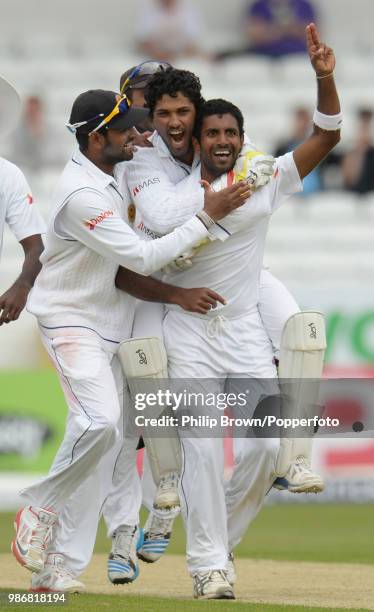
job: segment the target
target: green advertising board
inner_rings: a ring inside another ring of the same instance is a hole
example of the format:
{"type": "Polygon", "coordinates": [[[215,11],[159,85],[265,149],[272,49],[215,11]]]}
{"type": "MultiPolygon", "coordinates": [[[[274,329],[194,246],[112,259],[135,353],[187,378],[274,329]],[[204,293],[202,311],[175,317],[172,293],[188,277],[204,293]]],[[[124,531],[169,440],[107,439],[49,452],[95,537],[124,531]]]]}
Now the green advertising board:
{"type": "Polygon", "coordinates": [[[0,371],[0,471],[8,471],[46,473],[51,464],[64,433],[66,413],[67,409],[57,376],[52,369],[30,371],[0,371]]]}
{"type": "Polygon", "coordinates": [[[346,312],[342,309],[330,311],[326,319],[327,327],[327,349],[325,357],[326,363],[333,363],[337,361],[346,361],[347,365],[358,363],[370,365],[374,364],[374,310],[369,309],[361,311],[357,313],[346,312]]]}
{"type": "MultiPolygon", "coordinates": [[[[0,371],[0,471],[46,473],[49,469],[64,433],[66,413],[67,411],[62,391],[56,374],[51,367],[39,370],[23,371],[0,371]]],[[[355,377],[359,366],[374,366],[374,310],[364,308],[356,312],[346,312],[342,309],[330,310],[326,317],[328,347],[325,360],[327,366],[342,365],[348,367],[344,376],[355,377]]]]}

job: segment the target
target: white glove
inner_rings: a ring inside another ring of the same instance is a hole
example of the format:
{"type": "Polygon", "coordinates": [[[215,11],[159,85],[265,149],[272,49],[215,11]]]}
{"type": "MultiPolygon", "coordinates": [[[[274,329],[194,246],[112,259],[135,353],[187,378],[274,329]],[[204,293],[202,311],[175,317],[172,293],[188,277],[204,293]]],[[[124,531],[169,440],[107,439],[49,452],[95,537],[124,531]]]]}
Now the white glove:
{"type": "Polygon", "coordinates": [[[163,267],[163,272],[168,273],[178,271],[183,271],[189,268],[193,265],[193,257],[197,254],[209,244],[210,244],[213,238],[207,238],[200,241],[197,245],[193,247],[188,251],[184,253],[170,263],[163,267]]]}
{"type": "Polygon", "coordinates": [[[193,254],[192,252],[188,252],[181,255],[170,263],[163,267],[163,273],[169,273],[177,271],[182,271],[192,266],[192,262],[191,258],[193,254]]]}
{"type": "Polygon", "coordinates": [[[234,168],[235,174],[235,181],[247,180],[253,190],[254,191],[267,184],[274,174],[275,159],[272,155],[267,155],[251,151],[240,154],[234,168]]]}

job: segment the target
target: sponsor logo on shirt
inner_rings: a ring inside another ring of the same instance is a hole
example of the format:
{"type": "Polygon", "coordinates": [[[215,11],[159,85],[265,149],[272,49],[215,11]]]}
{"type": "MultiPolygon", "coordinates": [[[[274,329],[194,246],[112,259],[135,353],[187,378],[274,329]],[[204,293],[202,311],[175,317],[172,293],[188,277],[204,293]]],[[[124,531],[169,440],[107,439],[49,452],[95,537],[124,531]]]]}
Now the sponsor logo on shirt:
{"type": "Polygon", "coordinates": [[[108,210],[104,211],[99,215],[95,218],[93,218],[88,221],[84,221],[85,226],[91,231],[95,230],[96,225],[102,222],[107,218],[111,216],[114,214],[112,210],[108,210]]]}
{"type": "Polygon", "coordinates": [[[161,237],[161,234],[159,234],[155,232],[146,226],[144,224],[142,220],[137,226],[138,231],[139,230],[148,236],[153,239],[156,239],[161,237]]]}
{"type": "Polygon", "coordinates": [[[27,194],[28,205],[29,204],[31,205],[33,202],[33,197],[31,193],[27,194]]]}
{"type": "Polygon", "coordinates": [[[147,188],[151,185],[155,184],[160,183],[160,181],[159,177],[155,177],[148,179],[143,181],[143,182],[136,186],[132,189],[133,196],[135,196],[140,193],[143,189],[147,188]]]}

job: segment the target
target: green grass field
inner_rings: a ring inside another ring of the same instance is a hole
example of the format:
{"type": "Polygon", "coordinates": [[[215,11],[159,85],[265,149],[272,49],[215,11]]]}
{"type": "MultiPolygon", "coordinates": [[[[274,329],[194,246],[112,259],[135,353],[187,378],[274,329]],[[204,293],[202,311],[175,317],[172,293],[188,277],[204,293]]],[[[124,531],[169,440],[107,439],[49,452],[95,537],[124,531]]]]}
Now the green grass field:
{"type": "MultiPolygon", "coordinates": [[[[262,511],[235,552],[237,557],[260,559],[344,563],[357,563],[374,564],[374,506],[369,504],[361,505],[287,505],[267,506],[262,511]]],[[[13,536],[13,513],[2,513],[0,517],[0,552],[9,552],[9,544],[13,536]]],[[[181,520],[178,517],[168,551],[173,554],[185,554],[185,537],[181,520]]],[[[104,553],[108,552],[110,545],[105,532],[105,526],[101,522],[96,543],[95,552],[104,553]]]]}
{"type": "MultiPolygon", "coordinates": [[[[74,612],[101,612],[105,610],[116,612],[192,612],[203,609],[204,612],[226,612],[234,605],[234,610],[254,612],[284,612],[288,610],[294,612],[304,612],[308,611],[319,612],[326,612],[326,608],[301,606],[291,606],[268,604],[257,604],[243,603],[236,601],[188,601],[159,598],[140,597],[111,595],[82,594],[68,596],[68,601],[66,605],[41,605],[34,606],[29,604],[25,605],[19,604],[21,608],[32,611],[43,609],[58,611],[68,610],[74,612]]],[[[0,603],[5,607],[6,592],[0,589],[0,603]]],[[[364,611],[364,608],[350,608],[356,612],[364,611]]],[[[341,607],[334,610],[343,610],[341,607]]]]}
{"type": "MultiPolygon", "coordinates": [[[[372,505],[310,505],[301,505],[267,506],[261,513],[236,551],[236,558],[269,559],[280,561],[296,561],[325,562],[333,564],[366,564],[363,568],[374,563],[374,526],[372,505]]],[[[140,612],[191,612],[198,609],[209,611],[226,612],[232,605],[240,610],[272,612],[285,611],[296,612],[310,610],[316,612],[330,610],[365,610],[369,608],[339,607],[333,608],[275,604],[221,601],[207,602],[188,600],[177,598],[163,598],[135,595],[125,591],[118,595],[118,589],[111,594],[92,594],[70,595],[67,605],[27,605],[28,610],[46,609],[50,610],[93,611],[100,610],[140,612]]],[[[13,534],[12,522],[14,514],[4,513],[0,517],[0,552],[9,553],[9,544],[13,534]]],[[[185,539],[182,523],[178,518],[169,549],[172,554],[184,555],[185,539]]],[[[96,553],[107,553],[110,545],[105,533],[105,526],[101,522],[95,549],[96,553]]],[[[5,609],[6,592],[2,589],[0,593],[0,609],[5,609]]]]}

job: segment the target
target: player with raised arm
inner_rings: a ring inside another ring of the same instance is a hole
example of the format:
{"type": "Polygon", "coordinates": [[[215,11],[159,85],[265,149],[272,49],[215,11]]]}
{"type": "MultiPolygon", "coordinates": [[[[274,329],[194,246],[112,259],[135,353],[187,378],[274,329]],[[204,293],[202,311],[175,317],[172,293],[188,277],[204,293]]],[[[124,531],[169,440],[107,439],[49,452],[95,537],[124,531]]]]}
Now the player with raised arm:
{"type": "MultiPolygon", "coordinates": [[[[168,156],[166,152],[161,155],[162,159],[163,166],[164,168],[168,168],[169,160],[173,165],[174,171],[174,173],[177,166],[181,171],[182,169],[182,173],[186,174],[186,169],[176,160],[173,161],[173,157],[170,161],[170,155],[168,156]]],[[[146,186],[150,188],[151,190],[152,188],[152,183],[151,183],[146,186]]]]}
{"type": "MultiPolygon", "coordinates": [[[[183,207],[185,194],[175,189],[173,181],[178,181],[192,169],[170,153],[171,146],[161,124],[153,112],[154,121],[163,136],[163,141],[155,133],[150,140],[156,142],[156,147],[146,151],[139,149],[135,157],[135,164],[139,165],[139,159],[148,160],[150,166],[156,173],[155,181],[148,180],[133,188],[134,202],[139,198],[149,201],[146,191],[151,190],[151,199],[165,197],[166,207],[174,205],[170,195],[175,196],[175,205],[183,207]],[[158,180],[162,182],[162,189],[159,188],[158,180]]],[[[185,71],[172,71],[170,75],[163,74],[168,67],[154,62],[145,62],[132,81],[129,77],[137,72],[136,66],[124,73],[121,78],[121,89],[132,95],[139,105],[143,105],[145,88],[155,74],[160,72],[158,90],[151,108],[169,91],[173,96],[180,87],[188,100],[198,107],[200,86],[196,77],[185,71]]],[[[289,317],[299,310],[295,302],[282,284],[267,271],[262,270],[259,303],[260,312],[276,351],[278,353],[282,328],[289,317]]],[[[146,460],[143,478],[143,502],[151,511],[145,526],[145,540],[137,555],[146,562],[156,562],[167,548],[176,511],[174,507],[170,512],[160,511],[153,509],[154,487],[148,472],[148,463],[146,460]]],[[[123,534],[133,532],[133,526],[137,521],[134,510],[133,497],[128,495],[129,487],[123,487],[118,479],[118,484],[109,495],[103,507],[103,513],[108,526],[108,535],[113,538],[113,547],[125,560],[129,553],[116,542],[117,534],[119,543],[124,541],[123,534]]],[[[133,336],[162,336],[161,328],[162,308],[158,317],[156,305],[140,302],[137,307],[133,332],[133,336]]],[[[257,172],[258,182],[265,184],[270,179],[269,166],[263,163],[264,158],[249,144],[238,165],[237,175],[244,176],[253,171],[257,172]]],[[[321,480],[303,461],[297,468],[298,481],[293,483],[293,490],[311,490],[317,485],[323,487],[321,480]]],[[[144,225],[142,216],[131,219],[138,230],[146,236],[159,235],[152,230],[148,235],[148,228],[144,225]]],[[[139,281],[134,279],[127,270],[124,274],[125,286],[131,292],[137,289],[139,281]]],[[[131,481],[131,465],[119,467],[120,461],[117,466],[126,482],[131,481]]],[[[127,562],[123,562],[122,579],[127,582],[134,574],[127,562]]],[[[118,562],[115,573],[108,569],[109,579],[116,581],[121,580],[118,562]]],[[[172,472],[168,481],[168,498],[177,481],[172,472]]],[[[282,474],[294,471],[291,457],[290,462],[282,474]]],[[[181,259],[176,266],[188,265],[188,261],[181,259]]],[[[290,486],[290,482],[283,478],[281,486],[290,486]]],[[[190,129],[191,118],[183,120],[190,129]]],[[[118,276],[118,286],[121,286],[122,272],[118,276]]],[[[137,485],[137,475],[134,471],[135,489],[137,485]]],[[[107,565],[113,566],[110,557],[107,565]]],[[[184,151],[182,157],[191,153],[184,151]]],[[[200,158],[196,152],[196,163],[200,158]]],[[[180,104],[178,98],[174,105],[180,104]]],[[[265,158],[268,164],[271,158],[265,158]]],[[[178,214],[184,212],[179,208],[178,214]]],[[[155,438],[154,445],[159,441],[155,438]]]]}
{"type": "MultiPolygon", "coordinates": [[[[250,369],[248,350],[255,335],[262,333],[259,323],[246,321],[245,328],[238,329],[245,318],[244,311],[237,321],[232,313],[240,314],[240,303],[246,310],[257,296],[255,273],[261,260],[262,246],[255,242],[263,241],[266,217],[290,195],[301,188],[300,180],[310,172],[338,142],[341,119],[339,102],[333,78],[335,59],[331,49],[320,43],[315,26],[311,24],[307,29],[308,47],[312,64],[317,74],[318,90],[318,107],[314,116],[315,127],[312,135],[292,153],[277,160],[276,171],[270,183],[254,194],[248,205],[233,214],[220,225],[231,234],[237,230],[224,244],[211,243],[194,254],[191,269],[170,272],[164,279],[184,287],[201,280],[206,273],[213,288],[229,300],[216,317],[213,312],[208,321],[170,309],[164,323],[170,375],[176,378],[213,377],[227,374],[212,357],[221,354],[227,332],[224,325],[218,331],[220,348],[214,346],[214,341],[207,332],[214,327],[210,320],[229,319],[228,327],[231,334],[236,333],[238,347],[249,332],[246,350],[231,352],[227,344],[227,350],[234,373],[245,375],[250,369]],[[252,236],[255,243],[248,240],[247,218],[251,224],[257,213],[264,216],[261,233],[252,236]],[[240,245],[240,260],[236,260],[236,270],[229,275],[230,266],[233,262],[234,240],[240,245]],[[232,282],[243,299],[231,299],[230,287],[224,288],[225,282],[232,282]],[[195,364],[192,358],[198,345],[200,358],[195,364]],[[230,251],[230,258],[225,260],[225,245],[230,251]],[[240,281],[241,268],[247,279],[240,281]],[[206,350],[205,359],[201,352],[202,348],[206,350]]],[[[227,542],[225,545],[225,508],[221,493],[219,449],[213,442],[202,445],[199,440],[185,438],[183,442],[185,459],[183,486],[189,510],[187,518],[188,560],[189,568],[194,577],[196,597],[231,596],[223,575],[227,559],[227,542]],[[206,466],[206,472],[199,469],[199,478],[194,477],[197,464],[206,466]]],[[[274,448],[266,448],[264,441],[243,440],[243,445],[226,496],[228,506],[229,550],[237,543],[260,506],[267,490],[274,480],[276,453],[274,448]],[[251,472],[255,482],[249,483],[248,476],[251,472]]],[[[233,115],[234,125],[222,126],[223,119],[231,118],[231,111],[223,112],[218,103],[210,115],[209,105],[203,109],[200,135],[201,153],[201,176],[209,182],[232,169],[238,156],[243,139],[242,131],[236,120],[237,114],[233,115]]],[[[263,371],[258,358],[253,366],[252,377],[275,376],[265,337],[263,343],[263,371]]],[[[169,137],[182,150],[186,127],[183,123],[177,128],[177,118],[174,125],[169,124],[169,137]]],[[[172,102],[164,95],[161,116],[170,117],[172,102]]],[[[197,185],[199,170],[198,166],[185,185],[186,193],[191,193],[194,176],[197,185]]],[[[146,213],[150,230],[154,231],[152,224],[152,206],[150,202],[146,213]]],[[[157,209],[155,213],[155,226],[167,222],[158,218],[157,209]]],[[[188,104],[182,99],[182,114],[188,112],[188,104]]]]}

